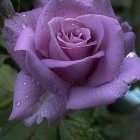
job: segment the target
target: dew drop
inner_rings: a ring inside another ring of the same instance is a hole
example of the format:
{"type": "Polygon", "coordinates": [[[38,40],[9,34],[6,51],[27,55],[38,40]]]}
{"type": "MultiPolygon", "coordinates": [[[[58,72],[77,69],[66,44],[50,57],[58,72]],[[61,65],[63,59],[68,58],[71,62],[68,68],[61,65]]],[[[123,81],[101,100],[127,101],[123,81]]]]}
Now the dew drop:
{"type": "Polygon", "coordinates": [[[71,20],[71,18],[66,18],[66,20],[71,20]]]}
{"type": "Polygon", "coordinates": [[[27,84],[26,82],[23,83],[25,87],[27,84]]]}
{"type": "Polygon", "coordinates": [[[29,95],[24,96],[27,98],[29,98],[29,95]]]}
{"type": "Polygon", "coordinates": [[[27,15],[24,14],[21,16],[25,17],[27,15]]]}
{"type": "Polygon", "coordinates": [[[24,103],[24,100],[21,100],[21,103],[24,103]]]}
{"type": "Polygon", "coordinates": [[[28,34],[28,37],[32,37],[32,35],[30,34],[28,34]]]}
{"type": "Polygon", "coordinates": [[[18,101],[17,106],[20,106],[20,102],[19,103],[18,101]]]}
{"type": "Polygon", "coordinates": [[[43,23],[44,21],[42,18],[41,22],[43,23]]]}
{"type": "Polygon", "coordinates": [[[49,109],[51,106],[49,103],[48,105],[49,109]]]}
{"type": "Polygon", "coordinates": [[[136,57],[136,53],[132,52],[130,52],[126,57],[128,58],[129,56],[129,58],[136,57]]]}
{"type": "Polygon", "coordinates": [[[23,29],[26,28],[26,27],[23,23],[22,26],[23,29]]]}

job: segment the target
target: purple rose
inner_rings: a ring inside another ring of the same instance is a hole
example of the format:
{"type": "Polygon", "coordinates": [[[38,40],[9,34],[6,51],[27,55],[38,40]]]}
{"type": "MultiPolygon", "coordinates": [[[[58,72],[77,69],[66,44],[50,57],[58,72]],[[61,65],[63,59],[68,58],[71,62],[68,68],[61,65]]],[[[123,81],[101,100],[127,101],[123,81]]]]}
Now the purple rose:
{"type": "Polygon", "coordinates": [[[22,70],[18,75],[15,85],[13,110],[9,120],[18,119],[23,119],[28,126],[36,123],[40,124],[45,116],[49,121],[50,123],[54,123],[63,117],[70,110],[76,110],[105,105],[115,102],[119,98],[123,96],[127,92],[129,85],[137,80],[140,80],[140,60],[134,53],[130,53],[134,50],[135,40],[135,35],[132,31],[131,27],[125,22],[123,23],[119,22],[113,11],[109,0],[36,0],[36,9],[22,13],[18,13],[10,19],[6,19],[3,34],[8,46],[7,48],[9,52],[18,64],[22,70]]]}

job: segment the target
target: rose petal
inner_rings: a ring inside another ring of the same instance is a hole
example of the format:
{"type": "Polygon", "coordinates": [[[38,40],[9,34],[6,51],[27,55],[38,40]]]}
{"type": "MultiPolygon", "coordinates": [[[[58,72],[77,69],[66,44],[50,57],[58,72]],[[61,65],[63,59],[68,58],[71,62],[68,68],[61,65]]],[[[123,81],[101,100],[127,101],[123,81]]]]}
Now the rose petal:
{"type": "Polygon", "coordinates": [[[111,5],[111,1],[109,0],[90,0],[93,1],[93,6],[94,6],[96,10],[95,14],[105,15],[105,16],[114,18],[115,20],[116,18],[116,17],[111,5]]]}
{"type": "Polygon", "coordinates": [[[124,33],[131,32],[132,32],[132,28],[129,24],[128,22],[124,22],[120,24],[122,25],[121,26],[124,33]]]}
{"type": "MultiPolygon", "coordinates": [[[[95,47],[94,45],[89,46],[91,45],[87,46],[89,45],[86,46],[86,44],[84,47],[78,46],[80,47],[76,46],[78,47],[69,48],[63,47],[64,52],[66,52],[66,53],[69,57],[71,60],[78,60],[82,59],[91,55],[95,47]]],[[[95,43],[96,45],[96,42],[95,43]]]]}
{"type": "Polygon", "coordinates": [[[132,58],[126,58],[121,68],[117,78],[111,82],[102,86],[96,88],[86,87],[74,87],[70,92],[70,96],[69,100],[67,104],[67,109],[83,109],[102,105],[106,105],[112,103],[117,99],[123,96],[127,91],[129,87],[129,84],[136,81],[136,80],[140,80],[140,59],[136,57],[132,58]]]}
{"type": "MultiPolygon", "coordinates": [[[[80,21],[86,25],[86,27],[89,27],[90,31],[94,33],[95,31],[95,35],[99,35],[97,36],[99,37],[103,36],[98,25],[96,25],[98,22],[95,23],[93,19],[98,19],[95,21],[101,21],[99,22],[103,27],[102,27],[104,30],[104,39],[101,43],[100,48],[101,50],[105,50],[106,53],[104,58],[102,58],[97,67],[95,72],[93,74],[89,80],[89,84],[93,86],[98,86],[107,82],[108,82],[113,79],[115,74],[118,70],[123,60],[124,56],[124,46],[123,33],[121,29],[120,25],[118,21],[112,18],[107,17],[99,15],[86,15],[78,18],[80,21]],[[89,21],[90,19],[90,22],[86,22],[89,21]],[[93,27],[91,26],[94,25],[93,27]]],[[[95,40],[99,41],[98,37],[97,39],[95,40]]]]}
{"type": "Polygon", "coordinates": [[[61,48],[59,44],[58,43],[57,39],[56,38],[56,34],[61,31],[61,21],[64,19],[60,18],[55,18],[53,19],[48,23],[49,25],[51,38],[49,46],[49,58],[51,59],[66,60],[70,60],[69,58],[61,48]]]}
{"type": "Polygon", "coordinates": [[[93,37],[93,39],[97,41],[96,50],[95,48],[94,53],[98,50],[101,45],[102,42],[104,37],[104,29],[99,17],[101,16],[97,15],[85,15],[83,16],[77,17],[77,20],[81,22],[81,23],[85,25],[85,27],[89,29],[91,34],[93,37]]]}
{"type": "Polygon", "coordinates": [[[23,64],[21,63],[23,63],[17,54],[17,52],[16,54],[14,50],[16,43],[16,42],[21,32],[25,27],[29,27],[30,28],[34,31],[36,26],[36,23],[41,11],[41,9],[35,9],[35,10],[18,14],[11,19],[7,19],[6,18],[4,27],[3,32],[3,36],[5,40],[7,45],[7,49],[8,51],[12,56],[21,68],[22,69],[25,71],[26,71],[23,64]]]}
{"type": "Polygon", "coordinates": [[[54,94],[60,95],[61,94],[65,94],[63,93],[67,94],[67,90],[69,89],[69,85],[58,77],[58,76],[42,63],[35,54],[31,52],[27,52],[26,59],[26,65],[30,74],[34,79],[42,84],[45,89],[46,87],[46,89],[54,94]]]}
{"type": "Polygon", "coordinates": [[[35,82],[31,76],[27,75],[22,72],[20,72],[17,77],[16,83],[15,86],[14,97],[13,110],[11,115],[9,119],[11,120],[15,119],[19,119],[24,118],[28,116],[29,116],[32,111],[33,110],[31,110],[36,103],[36,102],[40,100],[39,99],[43,92],[43,89],[41,85],[40,85],[36,82],[35,82]]]}
{"type": "Polygon", "coordinates": [[[119,75],[118,73],[119,77],[120,79],[121,77],[121,80],[128,84],[128,85],[139,80],[140,80],[140,58],[139,58],[135,56],[133,57],[131,57],[125,58],[120,70],[119,75]]]}
{"type": "Polygon", "coordinates": [[[127,57],[127,53],[128,54],[133,51],[134,51],[135,43],[136,39],[136,35],[132,32],[126,32],[128,33],[124,33],[124,41],[125,45],[124,43],[125,47],[124,45],[125,49],[125,54],[127,57]]]}
{"type": "Polygon", "coordinates": [[[118,81],[114,81],[110,83],[97,88],[85,87],[81,87],[73,88],[70,92],[70,98],[67,104],[67,109],[71,109],[75,110],[84,109],[88,108],[93,107],[104,105],[107,105],[113,103],[118,98],[122,96],[127,92],[128,88],[128,87],[125,83],[118,81]]]}
{"type": "Polygon", "coordinates": [[[23,70],[27,73],[28,73],[28,71],[25,64],[26,56],[26,52],[29,51],[34,51],[34,33],[31,28],[28,27],[22,30],[20,35],[18,39],[17,40],[16,45],[14,49],[15,53],[18,58],[18,60],[20,63],[23,70]]]}
{"type": "Polygon", "coordinates": [[[35,35],[36,46],[38,51],[40,51],[45,57],[49,57],[47,56],[50,55],[50,57],[54,59],[58,59],[69,60],[69,59],[66,54],[62,51],[58,43],[57,42],[56,37],[59,32],[63,32],[63,36],[64,35],[67,28],[67,30],[71,30],[77,27],[73,26],[71,28],[71,24],[73,23],[80,27],[82,25],[79,22],[73,19],[65,20],[65,19],[61,17],[58,17],[54,18],[50,21],[47,23],[45,22],[46,18],[44,18],[41,22],[39,19],[35,35]],[[47,53],[50,52],[50,54],[47,53]],[[47,35],[47,39],[46,37],[47,35]],[[50,49],[52,50],[49,50],[50,49]]]}
{"type": "Polygon", "coordinates": [[[86,77],[88,73],[91,68],[94,67],[94,66],[98,60],[100,58],[104,56],[104,52],[102,51],[101,51],[96,54],[92,56],[90,56],[80,60],[70,61],[63,61],[47,59],[46,60],[42,60],[43,63],[52,70],[59,75],[61,76],[59,77],[66,79],[64,80],[70,81],[83,80],[84,77],[85,79],[85,75],[86,77]]]}
{"type": "Polygon", "coordinates": [[[89,29],[84,28],[82,27],[83,25],[78,21],[74,19],[68,18],[70,19],[63,19],[60,21],[59,20],[56,22],[60,22],[60,28],[59,26],[60,30],[56,31],[54,29],[54,33],[57,34],[57,38],[59,45],[61,45],[63,47],[70,48],[78,46],[81,46],[87,44],[87,41],[91,38],[89,29]],[[80,39],[80,37],[75,37],[75,39],[73,34],[78,30],[81,32],[84,32],[82,33],[85,37],[85,39],[80,39]],[[78,42],[75,41],[77,40],[78,42]]]}
{"type": "MultiPolygon", "coordinates": [[[[57,38],[60,45],[66,48],[65,49],[69,48],[67,47],[71,48],[79,46],[84,46],[86,45],[88,40],[90,40],[91,36],[90,34],[90,30],[85,28],[82,28],[78,27],[78,29],[73,30],[75,31],[69,32],[64,30],[63,32],[64,32],[63,34],[59,33],[57,34],[57,38]],[[79,32],[79,36],[75,36],[74,33],[74,32],[78,31],[79,29],[80,34],[79,32]],[[71,33],[70,37],[67,36],[67,39],[65,39],[66,33],[70,33],[69,34],[71,33]],[[81,38],[80,35],[81,34],[84,38],[81,38]]],[[[68,27],[67,26],[63,24],[63,26],[64,26],[68,27]]]]}
{"type": "Polygon", "coordinates": [[[30,126],[36,123],[39,124],[43,121],[43,118],[47,118],[49,122],[49,125],[51,125],[55,123],[64,117],[67,111],[66,106],[66,97],[61,95],[62,96],[49,96],[48,98],[44,99],[42,103],[41,102],[36,113],[29,117],[25,119],[25,124],[28,126],[30,126]]]}
{"type": "Polygon", "coordinates": [[[99,14],[111,17],[116,18],[116,17],[114,13],[111,5],[110,0],[78,0],[52,0],[50,1],[49,1],[48,5],[46,5],[45,11],[47,11],[48,17],[50,19],[54,17],[69,17],[73,18],[79,16],[87,14],[99,14]]]}

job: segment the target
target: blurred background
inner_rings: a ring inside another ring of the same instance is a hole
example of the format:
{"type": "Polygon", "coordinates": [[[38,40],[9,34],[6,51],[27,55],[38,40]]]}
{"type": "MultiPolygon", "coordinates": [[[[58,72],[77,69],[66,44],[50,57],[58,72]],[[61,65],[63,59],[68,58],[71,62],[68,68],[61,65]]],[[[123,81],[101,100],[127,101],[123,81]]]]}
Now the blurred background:
{"type": "MultiPolygon", "coordinates": [[[[32,128],[28,128],[24,126],[23,122],[19,121],[13,122],[9,122],[8,118],[12,109],[12,105],[14,82],[19,69],[18,67],[9,55],[6,50],[6,46],[2,38],[2,34],[1,33],[3,25],[3,21],[0,17],[0,140],[140,140],[140,89],[140,82],[139,82],[132,86],[131,91],[128,92],[125,97],[119,100],[114,104],[107,106],[100,107],[98,108],[75,112],[71,112],[65,119],[54,126],[50,128],[48,128],[46,119],[41,125],[37,126],[33,126],[32,128]]],[[[137,38],[136,43],[136,52],[140,57],[140,0],[111,0],[115,13],[124,21],[128,21],[132,25],[133,29],[136,34],[137,38]]],[[[17,12],[27,11],[33,8],[33,0],[12,0],[14,7],[17,12]]]]}

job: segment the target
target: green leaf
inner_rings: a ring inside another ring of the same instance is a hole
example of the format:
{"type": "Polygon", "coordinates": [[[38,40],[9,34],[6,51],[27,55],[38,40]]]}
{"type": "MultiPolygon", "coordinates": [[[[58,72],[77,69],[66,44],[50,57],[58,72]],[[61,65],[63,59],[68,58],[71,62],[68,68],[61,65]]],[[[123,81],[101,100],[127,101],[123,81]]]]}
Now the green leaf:
{"type": "Polygon", "coordinates": [[[4,89],[9,92],[13,93],[15,81],[17,72],[12,68],[8,65],[4,65],[6,64],[2,65],[2,67],[0,69],[0,87],[4,89]]]}
{"type": "MultiPolygon", "coordinates": [[[[19,140],[17,139],[23,140],[27,140],[28,137],[31,136],[34,131],[34,128],[26,128],[22,122],[17,123],[16,125],[16,123],[2,135],[0,136],[0,140],[19,140]]],[[[4,129],[3,127],[2,129],[4,129]]]]}
{"type": "Polygon", "coordinates": [[[4,62],[9,56],[8,55],[0,54],[0,68],[4,62]]]}
{"type": "Polygon", "coordinates": [[[103,130],[105,135],[111,137],[120,137],[120,135],[121,125],[118,123],[119,124],[115,123],[114,124],[110,124],[104,127],[103,130]]]}
{"type": "Polygon", "coordinates": [[[37,127],[35,132],[33,136],[32,135],[32,140],[58,140],[58,136],[60,135],[58,133],[58,129],[57,125],[55,125],[49,128],[47,124],[47,121],[44,121],[41,125],[37,127]]]}
{"type": "Polygon", "coordinates": [[[9,66],[4,64],[4,66],[3,64],[0,68],[0,109],[3,109],[9,106],[12,102],[12,98],[13,94],[12,94],[14,90],[14,86],[16,75],[17,72],[12,68],[9,66]]]}
{"type": "Polygon", "coordinates": [[[70,119],[81,122],[89,126],[93,123],[94,119],[93,118],[94,110],[92,109],[85,109],[87,110],[78,111],[74,111],[68,114],[68,115],[70,118],[70,119]]]}
{"type": "Polygon", "coordinates": [[[103,140],[102,136],[99,133],[95,128],[95,130],[91,128],[86,125],[85,125],[81,122],[82,123],[78,122],[69,120],[65,120],[61,122],[60,125],[59,129],[60,133],[61,140],[103,140]]]}
{"type": "Polygon", "coordinates": [[[0,47],[5,47],[6,46],[2,36],[0,33],[0,47]]]}
{"type": "Polygon", "coordinates": [[[0,140],[59,140],[58,137],[58,129],[57,125],[53,126],[54,127],[48,128],[47,120],[46,122],[45,120],[42,124],[34,126],[29,128],[24,125],[23,122],[16,121],[16,122],[11,121],[13,122],[8,121],[8,118],[11,112],[11,108],[6,108],[8,109],[1,110],[0,113],[0,140]]]}

